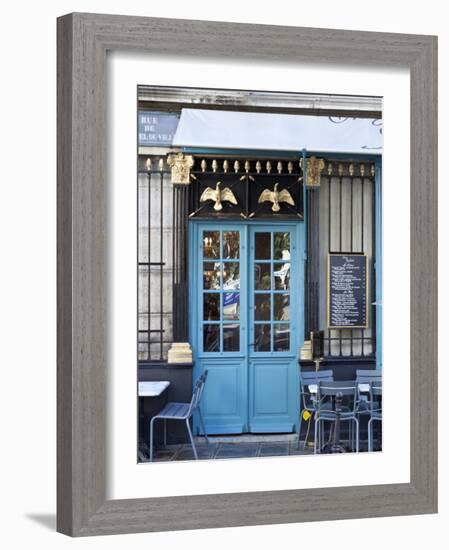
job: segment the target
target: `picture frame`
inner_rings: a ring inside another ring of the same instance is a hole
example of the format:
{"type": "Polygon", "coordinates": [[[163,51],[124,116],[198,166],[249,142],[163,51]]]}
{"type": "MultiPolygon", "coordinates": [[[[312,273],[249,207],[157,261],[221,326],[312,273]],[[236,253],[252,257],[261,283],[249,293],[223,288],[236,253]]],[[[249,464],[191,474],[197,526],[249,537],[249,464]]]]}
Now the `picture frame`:
{"type": "Polygon", "coordinates": [[[68,535],[77,536],[240,526],[429,513],[437,512],[437,37],[431,36],[138,17],[75,13],[58,18],[58,247],[58,281],[57,530],[68,535]],[[410,68],[411,125],[410,232],[411,245],[410,300],[411,312],[410,479],[408,483],[134,499],[107,500],[106,479],[106,394],[108,354],[107,339],[107,254],[108,236],[106,168],[106,51],[114,49],[177,55],[187,51],[196,56],[217,56],[232,59],[241,56],[257,59],[336,63],[347,62],[410,68]]]}

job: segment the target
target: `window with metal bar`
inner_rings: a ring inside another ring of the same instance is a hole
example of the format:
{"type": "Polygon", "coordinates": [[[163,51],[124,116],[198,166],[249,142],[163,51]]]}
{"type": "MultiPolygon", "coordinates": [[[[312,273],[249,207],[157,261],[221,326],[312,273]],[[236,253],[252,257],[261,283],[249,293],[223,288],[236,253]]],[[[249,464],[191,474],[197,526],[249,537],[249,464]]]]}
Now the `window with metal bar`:
{"type": "Polygon", "coordinates": [[[376,239],[375,224],[375,197],[374,164],[370,162],[351,162],[326,159],[326,165],[321,177],[319,192],[319,283],[314,292],[318,294],[319,306],[319,328],[325,328],[325,357],[359,357],[374,356],[376,347],[376,319],[375,298],[376,294],[375,259],[376,239]],[[326,269],[327,255],[331,252],[366,253],[368,260],[369,298],[368,329],[328,329],[326,316],[327,298],[327,274],[326,269]]]}
{"type": "Polygon", "coordinates": [[[173,341],[173,302],[172,298],[173,264],[173,188],[169,171],[166,166],[164,157],[152,156],[143,156],[139,158],[138,175],[138,359],[146,361],[163,361],[167,359],[168,349],[173,341]]]}

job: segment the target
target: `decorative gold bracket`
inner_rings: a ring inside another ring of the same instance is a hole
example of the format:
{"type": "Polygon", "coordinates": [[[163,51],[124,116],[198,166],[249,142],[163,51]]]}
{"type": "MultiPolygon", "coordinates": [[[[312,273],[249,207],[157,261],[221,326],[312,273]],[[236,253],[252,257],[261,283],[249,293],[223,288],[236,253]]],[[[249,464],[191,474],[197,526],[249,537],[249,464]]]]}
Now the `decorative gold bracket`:
{"type": "Polygon", "coordinates": [[[189,155],[185,155],[181,152],[175,154],[169,154],[167,157],[167,163],[171,168],[171,178],[173,184],[182,185],[190,185],[190,170],[193,166],[194,162],[193,156],[189,155]]]}
{"type": "MultiPolygon", "coordinates": [[[[317,158],[313,156],[307,159],[307,187],[320,187],[320,181],[321,173],[325,167],[325,163],[323,159],[317,158]]],[[[302,159],[300,159],[300,164],[302,168],[302,159]]]]}

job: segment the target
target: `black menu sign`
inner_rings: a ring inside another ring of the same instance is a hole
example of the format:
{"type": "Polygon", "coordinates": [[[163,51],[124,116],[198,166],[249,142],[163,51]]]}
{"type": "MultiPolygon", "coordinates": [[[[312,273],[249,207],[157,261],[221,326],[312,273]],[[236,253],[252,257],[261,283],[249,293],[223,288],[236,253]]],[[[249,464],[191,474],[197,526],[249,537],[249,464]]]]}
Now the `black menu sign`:
{"type": "Polygon", "coordinates": [[[368,320],[368,279],[367,258],[366,254],[342,253],[330,253],[328,257],[328,277],[327,281],[328,309],[328,328],[367,328],[368,320]]]}

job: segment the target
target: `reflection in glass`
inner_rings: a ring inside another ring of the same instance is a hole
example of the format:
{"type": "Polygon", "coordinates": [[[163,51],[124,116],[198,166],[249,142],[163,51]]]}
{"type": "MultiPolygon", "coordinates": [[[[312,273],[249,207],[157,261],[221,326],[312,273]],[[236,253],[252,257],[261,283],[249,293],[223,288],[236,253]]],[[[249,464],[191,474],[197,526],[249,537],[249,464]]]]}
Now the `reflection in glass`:
{"type": "Polygon", "coordinates": [[[255,290],[270,290],[271,288],[270,263],[256,263],[254,273],[254,284],[255,290]]]}
{"type": "Polygon", "coordinates": [[[270,294],[262,294],[255,294],[255,314],[254,316],[255,320],[270,320],[270,310],[271,312],[270,303],[270,294]]]}
{"type": "Polygon", "coordinates": [[[274,338],[274,344],[273,349],[278,352],[289,351],[290,347],[290,324],[273,324],[274,338]]]}
{"type": "Polygon", "coordinates": [[[225,262],[223,265],[223,290],[235,290],[240,288],[240,283],[239,262],[225,262]]]}
{"type": "Polygon", "coordinates": [[[273,271],[275,286],[275,290],[289,290],[290,286],[290,263],[274,263],[273,267],[273,271]]]}
{"type": "Polygon", "coordinates": [[[223,351],[234,352],[240,350],[239,333],[239,325],[223,325],[223,351]]]}
{"type": "Polygon", "coordinates": [[[220,289],[220,262],[203,262],[203,289],[220,289]]]}
{"type": "Polygon", "coordinates": [[[274,260],[290,260],[290,232],[277,233],[279,232],[273,234],[274,238],[274,260]]]}
{"type": "Polygon", "coordinates": [[[223,293],[223,320],[239,320],[240,298],[240,292],[231,292],[229,293],[223,293]]]}
{"type": "Polygon", "coordinates": [[[223,258],[228,259],[239,258],[239,254],[240,236],[239,231],[223,231],[223,258]]]}
{"type": "Polygon", "coordinates": [[[203,327],[203,351],[208,352],[216,352],[220,351],[220,345],[219,338],[220,332],[218,324],[205,324],[203,327]]]}
{"type": "Polygon", "coordinates": [[[274,294],[274,320],[286,321],[290,320],[290,299],[288,294],[274,294]]]}
{"type": "Polygon", "coordinates": [[[203,258],[219,258],[220,242],[220,231],[203,231],[203,258]]]}
{"type": "Polygon", "coordinates": [[[204,293],[204,320],[220,320],[220,294],[216,293],[204,293]]]}
{"type": "Polygon", "coordinates": [[[271,326],[270,324],[255,324],[255,335],[254,350],[257,352],[270,351],[271,326]]]}
{"type": "Polygon", "coordinates": [[[255,233],[255,259],[270,259],[271,255],[271,233],[255,233]]]}

